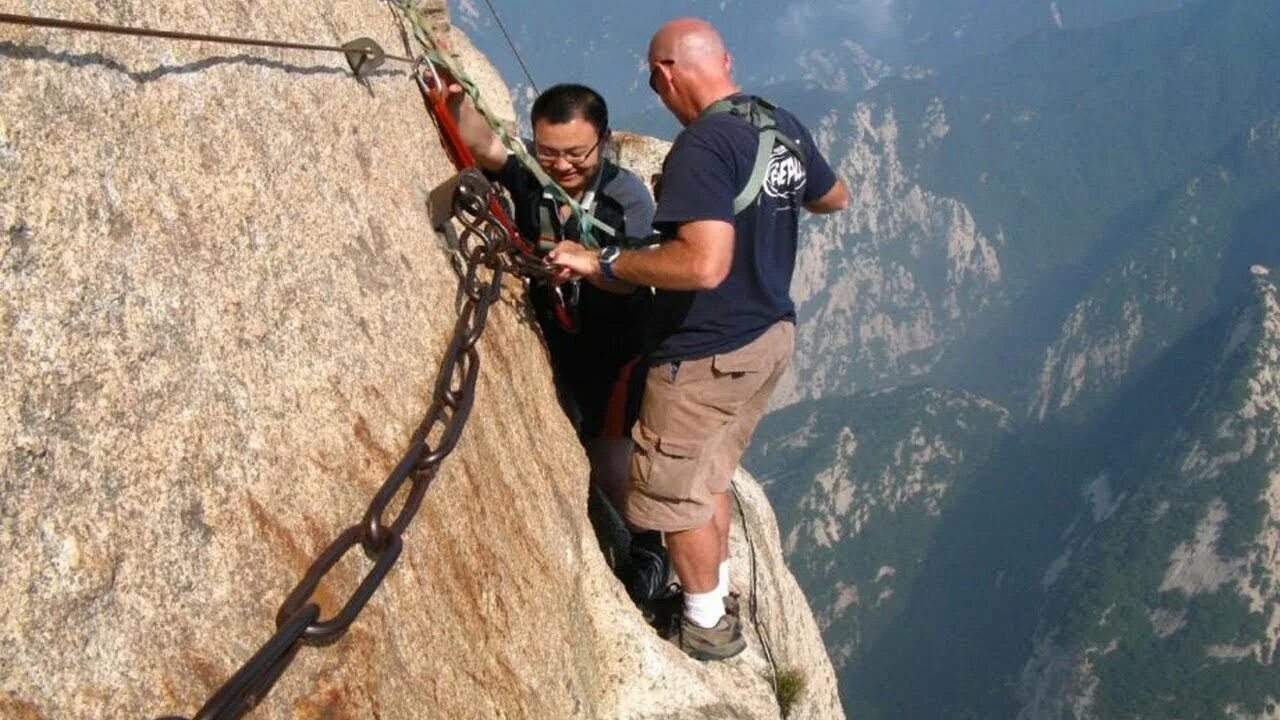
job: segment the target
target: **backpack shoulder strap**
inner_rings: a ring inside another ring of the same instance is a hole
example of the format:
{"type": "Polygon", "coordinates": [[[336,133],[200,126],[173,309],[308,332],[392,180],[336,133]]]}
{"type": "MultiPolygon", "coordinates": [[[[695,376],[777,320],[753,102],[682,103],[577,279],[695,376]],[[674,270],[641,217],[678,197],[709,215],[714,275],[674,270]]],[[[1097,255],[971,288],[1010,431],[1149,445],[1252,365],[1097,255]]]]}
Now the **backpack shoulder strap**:
{"type": "Polygon", "coordinates": [[[759,131],[759,140],[751,174],[746,184],[734,200],[734,214],[738,214],[754,203],[760,192],[769,167],[775,145],[780,144],[786,147],[804,166],[806,159],[798,144],[778,129],[774,113],[776,106],[762,98],[753,97],[745,99],[717,101],[702,112],[700,117],[718,113],[730,113],[752,124],[759,131]]]}

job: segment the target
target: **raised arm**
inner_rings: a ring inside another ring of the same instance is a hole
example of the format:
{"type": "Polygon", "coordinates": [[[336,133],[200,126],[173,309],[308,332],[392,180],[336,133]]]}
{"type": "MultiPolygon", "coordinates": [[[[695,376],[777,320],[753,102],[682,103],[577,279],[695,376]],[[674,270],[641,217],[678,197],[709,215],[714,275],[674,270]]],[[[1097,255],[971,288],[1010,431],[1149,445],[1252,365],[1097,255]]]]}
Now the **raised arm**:
{"type": "Polygon", "coordinates": [[[493,132],[481,114],[476,109],[460,85],[454,84],[449,86],[446,101],[450,111],[458,122],[463,141],[475,157],[478,164],[483,170],[494,171],[501,169],[507,160],[508,152],[498,136],[493,132]]]}

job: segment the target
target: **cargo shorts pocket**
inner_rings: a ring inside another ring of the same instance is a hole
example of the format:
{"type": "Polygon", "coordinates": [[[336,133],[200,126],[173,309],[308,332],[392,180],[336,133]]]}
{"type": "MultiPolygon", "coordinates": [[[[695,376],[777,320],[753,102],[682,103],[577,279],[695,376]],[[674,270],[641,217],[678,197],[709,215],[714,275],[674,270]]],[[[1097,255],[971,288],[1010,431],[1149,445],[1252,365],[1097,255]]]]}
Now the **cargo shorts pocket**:
{"type": "Polygon", "coordinates": [[[635,490],[653,498],[676,501],[696,500],[707,493],[698,476],[703,448],[701,443],[683,440],[667,435],[660,435],[642,422],[638,420],[633,427],[632,435],[635,445],[631,460],[631,475],[635,490]]]}
{"type": "Polygon", "coordinates": [[[775,361],[770,345],[761,338],[757,339],[743,347],[728,352],[714,355],[712,359],[712,368],[716,375],[727,375],[738,377],[747,373],[765,372],[771,370],[775,361]]]}

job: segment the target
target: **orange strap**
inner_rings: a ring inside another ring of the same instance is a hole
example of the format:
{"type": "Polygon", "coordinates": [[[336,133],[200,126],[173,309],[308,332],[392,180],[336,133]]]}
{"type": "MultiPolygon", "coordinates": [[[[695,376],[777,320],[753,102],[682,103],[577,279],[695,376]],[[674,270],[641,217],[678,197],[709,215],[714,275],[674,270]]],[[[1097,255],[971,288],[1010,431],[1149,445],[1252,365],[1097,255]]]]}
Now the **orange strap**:
{"type": "Polygon", "coordinates": [[[601,430],[601,437],[618,438],[627,436],[627,429],[625,425],[630,386],[632,375],[639,363],[639,356],[628,362],[620,371],[617,379],[612,387],[601,430]]]}

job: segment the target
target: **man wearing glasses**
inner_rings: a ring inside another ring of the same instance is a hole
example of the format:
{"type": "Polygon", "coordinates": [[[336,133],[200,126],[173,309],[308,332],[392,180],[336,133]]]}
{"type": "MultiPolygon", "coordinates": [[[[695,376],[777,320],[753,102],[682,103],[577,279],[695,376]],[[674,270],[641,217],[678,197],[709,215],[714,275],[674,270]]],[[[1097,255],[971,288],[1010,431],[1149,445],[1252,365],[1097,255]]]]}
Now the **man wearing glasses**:
{"type": "MultiPolygon", "coordinates": [[[[576,300],[576,330],[562,326],[547,288],[533,288],[531,303],[546,342],[562,406],[574,424],[591,462],[592,481],[621,513],[627,490],[627,461],[631,448],[629,431],[639,407],[644,378],[643,367],[632,373],[631,366],[640,354],[652,300],[651,292],[614,287],[609,292],[590,283],[552,289],[576,300]]],[[[560,84],[547,89],[535,101],[530,112],[534,136],[528,147],[542,169],[595,219],[612,228],[616,237],[650,235],[654,204],[641,179],[604,157],[610,134],[606,102],[596,91],[579,84],[560,84]]],[[[560,204],[502,143],[456,85],[450,88],[449,104],[465,141],[488,177],[506,187],[513,201],[516,227],[527,240],[552,239],[577,243],[581,236],[580,224],[568,207],[560,204]]],[[[644,604],[666,589],[669,566],[659,533],[653,531],[632,534],[630,555],[619,570],[631,598],[644,604]]],[[[612,242],[608,236],[596,234],[597,245],[612,242]]]]}
{"type": "Polygon", "coordinates": [[[625,250],[609,246],[598,252],[562,242],[549,256],[554,264],[579,277],[655,287],[654,329],[642,408],[634,429],[626,518],[638,527],[662,530],[683,591],[683,615],[675,642],[696,660],[723,660],[739,654],[746,645],[736,613],[727,612],[730,480],[793,350],[795,310],[788,291],[795,263],[800,208],[819,214],[846,208],[849,194],[816,147],[809,132],[789,113],[742,93],[731,77],[732,60],[716,30],[705,21],[687,18],[670,22],[655,34],[649,47],[650,86],[684,127],[664,163],[654,224],[662,239],[651,249],[625,250]]]}

